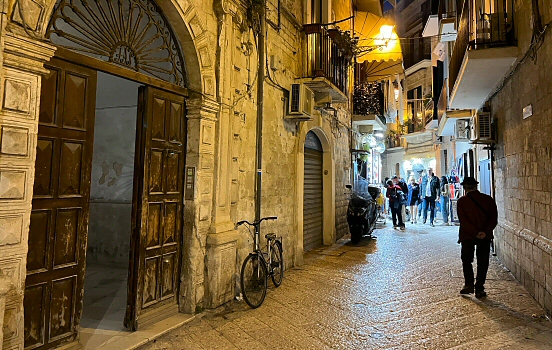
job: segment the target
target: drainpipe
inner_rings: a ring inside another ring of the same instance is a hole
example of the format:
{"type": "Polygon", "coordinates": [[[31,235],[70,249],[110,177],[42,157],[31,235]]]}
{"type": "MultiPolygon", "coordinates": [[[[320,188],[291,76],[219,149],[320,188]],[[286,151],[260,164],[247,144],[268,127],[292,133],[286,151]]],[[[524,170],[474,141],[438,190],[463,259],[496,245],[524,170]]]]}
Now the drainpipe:
{"type": "Polygon", "coordinates": [[[266,0],[261,0],[261,3],[259,7],[260,13],[260,31],[258,35],[258,67],[257,90],[257,112],[256,135],[256,167],[255,190],[256,194],[255,207],[255,219],[256,221],[260,220],[261,216],[262,184],[262,134],[264,102],[264,91],[265,69],[266,54],[265,49],[266,19],[266,0]]]}

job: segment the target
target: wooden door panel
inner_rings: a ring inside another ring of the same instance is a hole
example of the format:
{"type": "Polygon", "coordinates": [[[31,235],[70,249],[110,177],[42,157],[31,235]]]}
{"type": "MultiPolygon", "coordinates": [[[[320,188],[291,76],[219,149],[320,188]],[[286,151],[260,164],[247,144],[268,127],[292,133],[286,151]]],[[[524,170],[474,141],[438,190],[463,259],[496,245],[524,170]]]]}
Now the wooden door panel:
{"type": "Polygon", "coordinates": [[[55,280],[52,281],[51,299],[49,320],[50,322],[49,337],[52,342],[63,337],[71,336],[74,330],[76,293],[77,283],[77,276],[73,275],[68,277],[55,280]]]}
{"type": "Polygon", "coordinates": [[[183,208],[183,173],[185,149],[186,126],[184,97],[149,87],[141,87],[140,92],[138,135],[135,168],[138,176],[143,175],[142,179],[136,180],[133,220],[137,224],[134,230],[132,242],[133,260],[130,268],[132,273],[129,283],[129,305],[125,319],[125,325],[133,330],[138,328],[140,316],[145,313],[159,315],[170,312],[178,307],[178,278],[180,271],[180,257],[183,208]]]}
{"type": "Polygon", "coordinates": [[[146,259],[145,265],[144,278],[144,288],[143,303],[142,307],[144,308],[156,303],[158,298],[158,288],[157,277],[159,273],[159,257],[155,257],[146,259]]]}
{"type": "Polygon", "coordinates": [[[68,72],[65,77],[65,95],[63,107],[63,111],[62,124],[63,128],[83,130],[86,130],[86,115],[85,111],[86,105],[87,83],[88,78],[79,74],[76,74],[72,72],[68,72]]]}
{"type": "Polygon", "coordinates": [[[179,103],[171,102],[170,108],[169,123],[169,141],[176,143],[182,143],[181,124],[182,122],[181,117],[182,113],[183,105],[179,103]]]}
{"type": "Polygon", "coordinates": [[[54,269],[65,266],[78,264],[79,229],[79,225],[81,221],[81,208],[58,208],[57,213],[54,239],[56,243],[54,246],[53,259],[53,267],[54,269]]]}
{"type": "Polygon", "coordinates": [[[171,194],[178,194],[181,190],[180,186],[181,182],[179,176],[181,175],[179,169],[181,169],[180,159],[182,155],[173,151],[169,151],[167,155],[167,165],[165,169],[166,187],[166,193],[171,194]]]}
{"type": "Polygon", "coordinates": [[[162,182],[163,177],[163,173],[164,149],[152,149],[150,155],[150,163],[149,190],[150,194],[161,194],[163,189],[162,182]]]}
{"type": "Polygon", "coordinates": [[[84,142],[79,142],[66,140],[62,140],[61,145],[60,168],[58,194],[59,197],[76,196],[81,196],[81,184],[88,174],[83,174],[83,168],[82,164],[85,159],[83,159],[84,153],[84,142]]]}
{"type": "Polygon", "coordinates": [[[61,76],[59,68],[48,65],[49,73],[42,77],[40,102],[39,125],[52,125],[56,124],[56,112],[59,87],[61,76]]]}
{"type": "Polygon", "coordinates": [[[48,268],[48,255],[47,253],[49,245],[52,219],[52,210],[33,210],[31,214],[30,229],[28,246],[29,246],[27,258],[27,274],[30,274],[42,271],[46,271],[48,268]]]}
{"type": "Polygon", "coordinates": [[[178,231],[177,222],[178,218],[176,217],[178,214],[178,202],[166,202],[165,207],[164,228],[163,245],[165,245],[176,242],[178,234],[177,229],[178,231]]]}
{"type": "Polygon", "coordinates": [[[148,214],[147,230],[146,243],[146,249],[158,247],[160,246],[160,234],[162,226],[162,217],[163,203],[156,202],[152,203],[149,203],[148,214]]]}
{"type": "Polygon", "coordinates": [[[166,100],[159,98],[153,98],[152,119],[152,131],[151,138],[154,140],[165,140],[165,120],[166,100]]]}
{"type": "Polygon", "coordinates": [[[35,179],[33,189],[33,194],[34,198],[43,196],[46,197],[53,197],[52,174],[53,165],[55,158],[54,152],[55,148],[55,139],[49,138],[39,138],[37,142],[35,169],[35,179]]]}
{"type": "Polygon", "coordinates": [[[25,346],[29,348],[48,349],[76,339],[82,308],[82,299],[84,284],[85,255],[88,224],[93,132],[94,126],[96,83],[96,72],[55,58],[45,67],[51,71],[45,78],[42,87],[40,119],[38,134],[34,189],[29,236],[29,245],[25,297],[25,346]]]}
{"type": "Polygon", "coordinates": [[[35,348],[44,344],[45,342],[45,310],[44,310],[48,293],[47,283],[42,283],[40,284],[26,287],[24,301],[24,323],[25,333],[24,346],[27,348],[35,348]]]}
{"type": "Polygon", "coordinates": [[[162,276],[161,293],[161,298],[162,300],[173,297],[175,294],[176,276],[173,272],[177,263],[177,256],[176,252],[171,254],[164,254],[162,263],[163,263],[161,272],[162,276]]]}

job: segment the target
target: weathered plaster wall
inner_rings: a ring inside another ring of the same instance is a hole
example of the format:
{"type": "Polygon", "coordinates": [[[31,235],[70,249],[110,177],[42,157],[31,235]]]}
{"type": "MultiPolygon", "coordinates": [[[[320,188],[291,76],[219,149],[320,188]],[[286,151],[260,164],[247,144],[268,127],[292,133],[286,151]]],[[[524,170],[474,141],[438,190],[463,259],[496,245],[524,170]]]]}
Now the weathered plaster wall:
{"type": "MultiPolygon", "coordinates": [[[[515,276],[548,312],[552,312],[552,214],[551,210],[552,190],[552,139],[552,70],[552,34],[549,29],[535,61],[527,59],[516,71],[496,96],[491,101],[492,115],[498,122],[499,145],[496,152],[495,167],[495,178],[496,198],[499,210],[499,225],[496,230],[495,244],[500,258],[515,276]],[[523,120],[522,109],[531,103],[533,107],[533,116],[523,120]]],[[[516,15],[515,19],[518,36],[518,48],[521,56],[528,49],[532,35],[531,26],[531,2],[516,2],[516,15]]],[[[543,23],[548,23],[552,18],[552,6],[549,0],[540,2],[543,23]]]]}
{"type": "Polygon", "coordinates": [[[92,173],[90,203],[90,218],[88,236],[87,263],[109,264],[114,263],[124,266],[128,265],[130,244],[134,165],[137,114],[138,88],[140,84],[100,72],[98,76],[96,103],[96,115],[94,135],[94,152],[92,162],[92,173]]]}

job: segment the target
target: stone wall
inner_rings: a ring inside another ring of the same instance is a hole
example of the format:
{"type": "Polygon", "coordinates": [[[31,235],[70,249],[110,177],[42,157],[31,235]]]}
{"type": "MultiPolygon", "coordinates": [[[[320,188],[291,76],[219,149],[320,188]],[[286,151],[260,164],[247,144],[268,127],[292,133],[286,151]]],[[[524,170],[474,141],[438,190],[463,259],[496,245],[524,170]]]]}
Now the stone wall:
{"type": "MultiPolygon", "coordinates": [[[[492,115],[498,122],[499,143],[495,157],[495,178],[496,198],[499,210],[499,224],[496,230],[495,244],[499,257],[515,276],[548,312],[552,312],[552,177],[552,138],[552,60],[552,33],[549,29],[534,61],[528,57],[517,69],[501,90],[491,100],[492,115]],[[533,107],[533,116],[523,120],[522,109],[531,103],[533,107]]],[[[520,56],[528,50],[532,34],[531,27],[531,2],[516,2],[516,21],[520,56]]],[[[550,1],[543,1],[540,8],[543,23],[548,23],[552,18],[550,1]]]]}
{"type": "Polygon", "coordinates": [[[334,149],[335,169],[335,193],[336,209],[335,207],[336,239],[340,238],[348,233],[347,213],[348,201],[349,201],[345,185],[350,184],[352,180],[351,175],[351,155],[350,150],[351,146],[349,138],[351,134],[343,124],[343,123],[347,121],[348,116],[345,113],[341,114],[340,122],[334,127],[333,137],[335,137],[334,149]]]}

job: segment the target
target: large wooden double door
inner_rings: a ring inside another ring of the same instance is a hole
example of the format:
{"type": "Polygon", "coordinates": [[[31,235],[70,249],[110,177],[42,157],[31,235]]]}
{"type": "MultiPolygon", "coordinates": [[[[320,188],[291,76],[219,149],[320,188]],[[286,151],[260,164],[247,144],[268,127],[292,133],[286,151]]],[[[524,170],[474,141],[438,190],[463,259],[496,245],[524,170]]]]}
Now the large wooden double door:
{"type": "MultiPolygon", "coordinates": [[[[43,78],[40,108],[33,200],[29,235],[26,284],[24,301],[25,349],[45,349],[76,340],[82,312],[88,227],[97,74],[95,70],[54,58],[47,67],[50,73],[43,78]]],[[[132,227],[129,269],[127,312],[124,323],[132,331],[145,323],[177,312],[180,266],[183,201],[183,169],[185,161],[186,127],[184,97],[148,86],[142,86],[139,93],[132,227]]]]}

